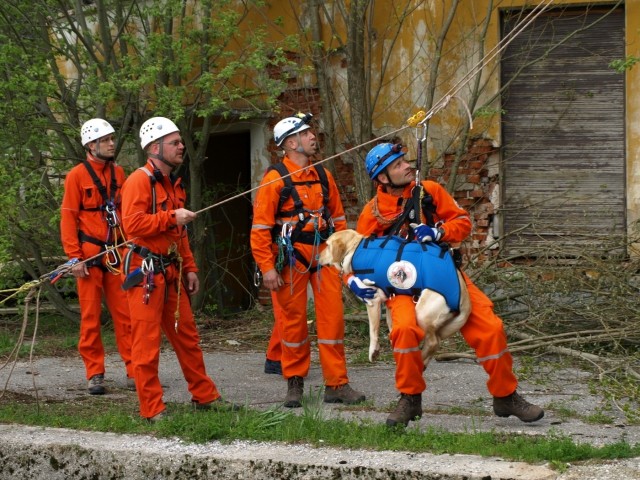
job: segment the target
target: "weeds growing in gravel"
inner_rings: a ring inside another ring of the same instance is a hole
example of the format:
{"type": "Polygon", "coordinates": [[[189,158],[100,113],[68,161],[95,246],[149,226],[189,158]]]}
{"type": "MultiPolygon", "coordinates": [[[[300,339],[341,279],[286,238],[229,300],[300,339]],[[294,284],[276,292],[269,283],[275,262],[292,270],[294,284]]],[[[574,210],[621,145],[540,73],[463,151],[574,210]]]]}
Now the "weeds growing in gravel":
{"type": "MultiPolygon", "coordinates": [[[[533,437],[529,435],[503,434],[492,432],[453,433],[438,429],[421,430],[411,427],[407,429],[389,429],[383,425],[361,420],[323,419],[316,413],[312,403],[299,416],[276,406],[263,412],[247,408],[234,412],[194,411],[190,406],[181,404],[168,404],[169,418],[152,425],[138,417],[135,402],[115,401],[111,399],[91,398],[90,401],[45,403],[38,408],[35,403],[26,404],[10,399],[0,400],[0,422],[108,432],[155,435],[159,437],[178,438],[188,442],[201,443],[216,440],[227,443],[236,440],[269,441],[356,449],[428,452],[435,454],[473,454],[485,456],[496,456],[507,459],[533,463],[550,462],[556,465],[590,459],[606,459],[640,457],[640,445],[632,446],[626,443],[618,443],[601,447],[575,443],[569,438],[558,436],[533,437]]],[[[305,400],[314,399],[314,394],[305,400]]]]}

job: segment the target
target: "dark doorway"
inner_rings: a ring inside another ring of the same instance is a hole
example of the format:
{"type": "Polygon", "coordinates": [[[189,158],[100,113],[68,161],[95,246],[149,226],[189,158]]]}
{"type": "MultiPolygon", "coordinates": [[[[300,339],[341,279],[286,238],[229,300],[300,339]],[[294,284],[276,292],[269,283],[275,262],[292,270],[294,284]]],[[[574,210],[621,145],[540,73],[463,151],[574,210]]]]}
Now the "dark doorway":
{"type": "MultiPolygon", "coordinates": [[[[252,260],[249,243],[252,207],[249,193],[207,211],[207,222],[205,256],[208,267],[204,285],[206,290],[205,307],[214,308],[217,314],[229,314],[246,309],[251,305],[253,289],[252,276],[252,260]]],[[[250,189],[251,176],[250,139],[249,131],[212,135],[207,150],[207,159],[204,170],[205,182],[204,196],[206,205],[212,205],[245,192],[250,189]]]]}

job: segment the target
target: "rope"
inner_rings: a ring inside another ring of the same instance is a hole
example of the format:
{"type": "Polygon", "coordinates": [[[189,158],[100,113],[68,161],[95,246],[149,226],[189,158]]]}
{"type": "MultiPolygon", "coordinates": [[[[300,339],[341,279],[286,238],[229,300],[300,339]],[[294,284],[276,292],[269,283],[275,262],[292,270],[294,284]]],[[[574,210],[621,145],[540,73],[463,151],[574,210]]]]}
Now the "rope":
{"type": "Polygon", "coordinates": [[[170,247],[168,251],[169,254],[175,253],[179,267],[178,268],[177,293],[177,298],[176,309],[174,313],[174,319],[175,321],[174,326],[176,334],[178,330],[180,314],[180,302],[182,281],[183,265],[183,260],[178,251],[177,244],[173,243],[170,247]]]}
{"type": "Polygon", "coordinates": [[[424,124],[435,114],[447,106],[450,100],[455,97],[466,84],[470,82],[472,78],[486,67],[488,63],[496,57],[525,29],[540,15],[550,7],[554,0],[548,0],[535,6],[514,29],[502,38],[500,42],[492,49],[468,72],[430,109],[426,113],[426,117],[417,124],[420,125],[424,124]]]}
{"type": "Polygon", "coordinates": [[[25,288],[29,288],[29,292],[25,298],[24,305],[23,319],[21,328],[18,339],[15,344],[6,361],[0,368],[0,372],[11,363],[11,365],[2,391],[0,394],[0,398],[4,397],[10,380],[18,360],[20,350],[24,343],[25,334],[28,323],[30,304],[34,296],[36,296],[36,312],[34,329],[29,354],[29,369],[31,373],[33,386],[37,409],[37,413],[40,413],[40,409],[38,389],[36,382],[36,371],[34,367],[33,357],[39,323],[39,314],[41,289],[41,282],[29,282],[29,283],[17,290],[22,292],[25,288]]]}
{"type": "MultiPolygon", "coordinates": [[[[365,146],[398,133],[408,128],[422,126],[434,115],[446,107],[452,98],[456,98],[461,101],[472,124],[472,115],[466,103],[457,95],[463,87],[471,81],[473,77],[486,67],[488,63],[501,53],[510,43],[540,15],[550,7],[554,0],[547,0],[541,4],[536,5],[513,30],[512,30],[492,49],[437,102],[426,112],[418,112],[425,116],[416,123],[410,122],[397,129],[326,158],[314,162],[314,165],[321,164],[358,150],[365,146]]],[[[279,181],[283,178],[295,175],[313,167],[313,164],[294,171],[277,179],[267,182],[196,211],[196,215],[217,207],[253,192],[263,187],[279,181]]]]}
{"type": "MultiPolygon", "coordinates": [[[[554,0],[547,0],[533,7],[516,27],[512,30],[492,49],[437,102],[426,112],[418,112],[419,118],[412,117],[401,127],[382,136],[377,137],[336,154],[315,162],[314,165],[321,164],[358,150],[365,146],[400,132],[408,128],[423,126],[427,122],[437,113],[446,107],[452,98],[456,98],[461,101],[472,124],[472,115],[466,103],[457,95],[463,87],[491,61],[496,57],[523,31],[539,16],[551,6],[554,0]]],[[[273,183],[281,181],[281,179],[295,175],[313,167],[313,164],[294,171],[288,174],[225,199],[194,212],[196,215],[225,204],[273,183]]],[[[35,284],[29,282],[16,290],[14,294],[0,302],[1,304],[21,292],[50,279],[52,283],[64,275],[74,266],[65,264],[55,270],[40,277],[39,283],[35,284]],[[54,279],[54,274],[58,275],[54,279]]],[[[108,253],[105,251],[75,264],[82,264],[108,253]]],[[[136,238],[114,245],[114,248],[131,244],[136,238]]]]}

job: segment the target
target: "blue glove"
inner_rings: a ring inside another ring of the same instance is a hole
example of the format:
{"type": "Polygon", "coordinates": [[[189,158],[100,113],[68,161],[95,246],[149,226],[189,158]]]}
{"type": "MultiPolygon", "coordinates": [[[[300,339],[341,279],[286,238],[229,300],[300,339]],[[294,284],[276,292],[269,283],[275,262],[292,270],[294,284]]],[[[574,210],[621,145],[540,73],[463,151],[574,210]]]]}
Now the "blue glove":
{"type": "Polygon", "coordinates": [[[355,276],[351,276],[348,281],[348,285],[351,291],[362,300],[368,303],[368,300],[373,299],[377,290],[371,286],[375,283],[368,279],[362,280],[355,276]]]}
{"type": "Polygon", "coordinates": [[[411,225],[414,229],[415,237],[420,242],[438,242],[442,237],[442,230],[437,228],[430,227],[424,224],[417,225],[413,224],[411,225]]]}

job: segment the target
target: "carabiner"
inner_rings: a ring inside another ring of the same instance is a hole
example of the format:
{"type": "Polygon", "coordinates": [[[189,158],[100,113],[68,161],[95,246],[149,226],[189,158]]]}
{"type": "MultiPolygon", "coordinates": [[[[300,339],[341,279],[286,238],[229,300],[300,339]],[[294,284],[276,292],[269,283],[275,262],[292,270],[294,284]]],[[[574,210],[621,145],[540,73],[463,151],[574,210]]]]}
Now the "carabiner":
{"type": "Polygon", "coordinates": [[[427,126],[426,122],[425,122],[416,127],[416,138],[418,142],[423,142],[426,140],[427,136],[427,126]],[[421,138],[419,134],[420,128],[422,128],[422,136],[421,138]]]}
{"type": "Polygon", "coordinates": [[[289,239],[293,230],[293,227],[291,223],[288,222],[283,224],[281,232],[281,237],[284,239],[289,239]]]}
{"type": "Polygon", "coordinates": [[[119,226],[119,221],[116,210],[115,204],[112,202],[107,202],[105,206],[106,218],[107,223],[110,228],[114,228],[119,226]]]}
{"type": "Polygon", "coordinates": [[[141,266],[141,271],[144,275],[148,275],[149,273],[153,273],[154,268],[153,265],[153,260],[151,257],[147,257],[143,259],[141,266]]]}
{"type": "Polygon", "coordinates": [[[262,274],[260,270],[256,265],[253,278],[254,286],[258,288],[261,286],[262,282],[262,274]]]}
{"type": "Polygon", "coordinates": [[[105,244],[105,251],[106,263],[111,266],[117,267],[120,263],[120,258],[116,249],[112,246],[106,246],[105,244]]]}

